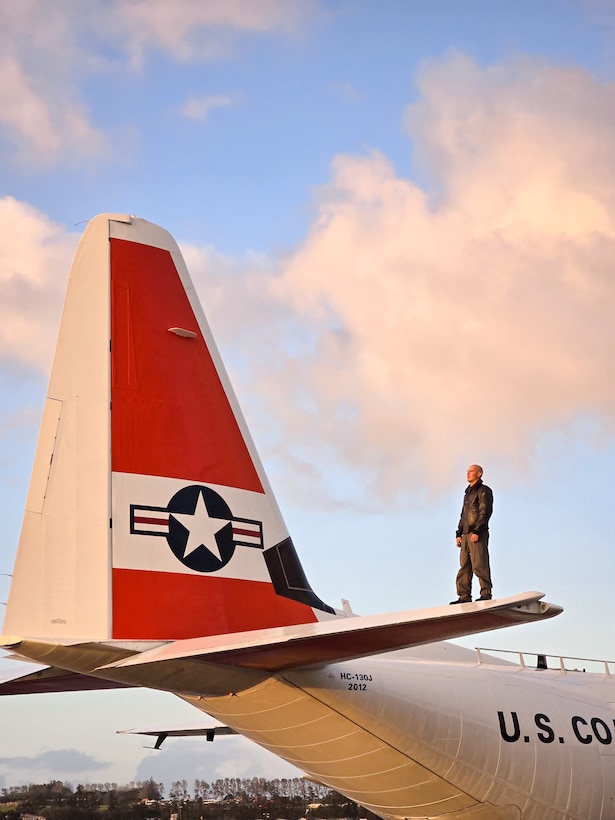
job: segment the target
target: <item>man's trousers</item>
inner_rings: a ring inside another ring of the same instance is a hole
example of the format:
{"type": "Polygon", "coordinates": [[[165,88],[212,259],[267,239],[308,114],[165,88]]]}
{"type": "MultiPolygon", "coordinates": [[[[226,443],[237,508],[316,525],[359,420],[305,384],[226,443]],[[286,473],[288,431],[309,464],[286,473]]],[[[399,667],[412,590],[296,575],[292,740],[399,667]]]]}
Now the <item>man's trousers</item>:
{"type": "Polygon", "coordinates": [[[489,536],[488,532],[480,535],[478,541],[474,542],[470,541],[470,534],[465,534],[461,536],[460,559],[460,567],[456,580],[457,593],[460,598],[471,598],[472,576],[476,575],[480,582],[480,593],[482,597],[491,596],[492,592],[492,587],[488,546],[489,536]]]}

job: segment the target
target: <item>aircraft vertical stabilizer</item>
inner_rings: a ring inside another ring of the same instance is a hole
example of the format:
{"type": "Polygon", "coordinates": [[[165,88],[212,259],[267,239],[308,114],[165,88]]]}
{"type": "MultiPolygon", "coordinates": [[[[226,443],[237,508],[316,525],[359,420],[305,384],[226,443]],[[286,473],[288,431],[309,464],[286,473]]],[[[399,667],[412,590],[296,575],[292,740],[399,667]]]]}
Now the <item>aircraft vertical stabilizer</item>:
{"type": "Polygon", "coordinates": [[[314,594],[304,574],[251,439],[177,245],[167,231],[136,217],[105,214],[92,219],[78,247],[69,281],[3,631],[62,640],[167,640],[313,622],[337,614],[314,594]]]}

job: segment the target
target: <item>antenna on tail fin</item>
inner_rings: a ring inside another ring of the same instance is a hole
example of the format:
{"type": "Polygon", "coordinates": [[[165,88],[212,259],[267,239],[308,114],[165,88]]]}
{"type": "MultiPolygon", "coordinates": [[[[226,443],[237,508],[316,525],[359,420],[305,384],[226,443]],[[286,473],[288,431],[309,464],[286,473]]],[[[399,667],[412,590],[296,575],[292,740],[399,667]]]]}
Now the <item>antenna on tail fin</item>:
{"type": "Polygon", "coordinates": [[[72,267],[35,460],[4,626],[5,633],[71,640],[169,640],[312,622],[339,615],[314,594],[305,576],[252,441],[178,247],[168,232],[139,218],[105,213],[90,222],[78,247],[72,267]]]}

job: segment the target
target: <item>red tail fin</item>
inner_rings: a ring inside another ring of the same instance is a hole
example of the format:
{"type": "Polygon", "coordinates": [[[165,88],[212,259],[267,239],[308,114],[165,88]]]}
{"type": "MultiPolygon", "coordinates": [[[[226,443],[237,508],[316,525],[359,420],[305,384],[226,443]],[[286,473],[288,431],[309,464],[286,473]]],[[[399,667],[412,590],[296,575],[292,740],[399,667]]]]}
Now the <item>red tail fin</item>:
{"type": "Polygon", "coordinates": [[[138,218],[102,215],[91,222],[75,256],[50,384],[49,400],[37,453],[36,485],[44,488],[43,498],[26,512],[5,629],[25,635],[146,640],[175,639],[310,622],[336,615],[310,590],[251,439],[177,245],[167,232],[138,218]],[[25,615],[28,584],[32,588],[63,587],[63,594],[45,599],[35,615],[25,615]],[[47,557],[43,567],[37,557],[42,549],[47,557]]]}

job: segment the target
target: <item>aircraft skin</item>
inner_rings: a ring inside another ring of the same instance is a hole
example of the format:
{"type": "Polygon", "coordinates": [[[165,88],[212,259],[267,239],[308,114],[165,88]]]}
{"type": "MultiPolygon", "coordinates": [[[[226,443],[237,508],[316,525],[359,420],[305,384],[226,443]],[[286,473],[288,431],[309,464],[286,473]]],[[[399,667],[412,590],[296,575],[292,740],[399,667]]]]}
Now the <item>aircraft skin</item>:
{"type": "Polygon", "coordinates": [[[388,820],[615,820],[615,685],[608,662],[601,673],[531,667],[472,652],[447,641],[452,638],[553,617],[562,611],[534,591],[498,600],[364,617],[326,605],[310,587],[260,462],[177,245],[166,231],[144,220],[123,214],[102,214],[90,222],[79,245],[71,271],[0,644],[16,658],[45,666],[0,682],[0,695],[141,686],[174,693],[223,725],[183,731],[156,729],[158,747],[166,735],[240,733],[300,768],[310,778],[327,785],[388,820]]]}

